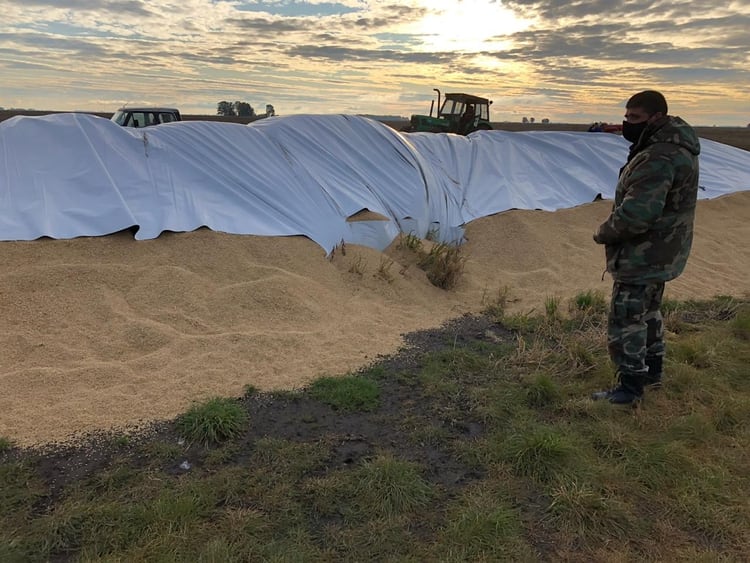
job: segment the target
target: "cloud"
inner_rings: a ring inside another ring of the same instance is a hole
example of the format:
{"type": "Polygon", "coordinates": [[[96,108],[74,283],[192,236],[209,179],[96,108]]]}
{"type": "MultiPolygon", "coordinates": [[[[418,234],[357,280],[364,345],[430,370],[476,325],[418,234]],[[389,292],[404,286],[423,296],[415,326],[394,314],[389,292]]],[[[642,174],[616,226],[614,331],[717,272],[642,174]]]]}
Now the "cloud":
{"type": "MultiPolygon", "coordinates": [[[[46,34],[29,32],[30,33],[0,33],[0,43],[10,43],[20,47],[25,47],[31,52],[38,53],[40,49],[46,51],[65,51],[69,53],[85,57],[103,57],[108,54],[108,50],[106,46],[96,41],[91,41],[74,37],[70,37],[54,36],[46,34]]],[[[17,49],[14,53],[18,54],[17,49]]]]}
{"type": "Polygon", "coordinates": [[[324,59],[334,62],[359,62],[368,61],[373,62],[392,63],[396,62],[418,64],[448,64],[456,57],[451,53],[423,53],[419,52],[407,53],[389,50],[375,50],[333,46],[304,45],[291,47],[286,50],[288,55],[310,59],[324,59]]]}
{"type": "Polygon", "coordinates": [[[16,5],[25,8],[51,8],[56,10],[73,11],[82,11],[113,14],[120,14],[124,13],[136,15],[142,17],[152,16],[153,14],[148,8],[149,3],[141,0],[5,0],[9,5],[16,5]]]}
{"type": "Polygon", "coordinates": [[[249,17],[245,18],[228,18],[226,21],[227,25],[240,31],[252,31],[264,34],[274,34],[288,32],[303,32],[309,30],[309,23],[302,18],[293,18],[273,19],[262,17],[249,17]]]}
{"type": "Polygon", "coordinates": [[[618,105],[632,91],[646,86],[660,88],[702,112],[716,111],[717,101],[735,108],[750,106],[747,90],[750,46],[750,6],[734,2],[721,7],[704,0],[585,0],[418,0],[337,0],[327,1],[261,0],[6,0],[0,44],[0,84],[14,84],[12,96],[5,87],[0,94],[0,106],[38,106],[51,97],[61,98],[60,81],[73,71],[80,79],[64,93],[75,108],[97,100],[168,97],[170,102],[193,112],[215,108],[216,99],[247,99],[251,104],[274,103],[281,114],[291,112],[271,99],[283,100],[300,113],[350,107],[362,113],[407,115],[428,103],[434,87],[471,92],[497,100],[492,110],[499,116],[516,114],[532,103],[554,121],[587,112],[600,117],[609,110],[619,117],[618,105]],[[686,96],[692,86],[705,107],[686,96]]]}

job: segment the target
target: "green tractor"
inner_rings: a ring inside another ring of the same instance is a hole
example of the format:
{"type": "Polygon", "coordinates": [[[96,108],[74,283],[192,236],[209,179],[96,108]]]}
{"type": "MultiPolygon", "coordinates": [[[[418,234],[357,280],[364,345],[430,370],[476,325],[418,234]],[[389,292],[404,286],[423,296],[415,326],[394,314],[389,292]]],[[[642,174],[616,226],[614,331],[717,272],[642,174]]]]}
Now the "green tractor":
{"type": "Polygon", "coordinates": [[[462,93],[447,93],[441,104],[441,93],[439,89],[434,89],[437,93],[437,104],[438,108],[437,115],[433,117],[433,112],[435,105],[435,100],[431,101],[430,115],[411,115],[410,124],[401,130],[405,132],[434,132],[453,133],[461,135],[465,135],[478,130],[491,130],[489,107],[493,102],[485,98],[462,93]]]}

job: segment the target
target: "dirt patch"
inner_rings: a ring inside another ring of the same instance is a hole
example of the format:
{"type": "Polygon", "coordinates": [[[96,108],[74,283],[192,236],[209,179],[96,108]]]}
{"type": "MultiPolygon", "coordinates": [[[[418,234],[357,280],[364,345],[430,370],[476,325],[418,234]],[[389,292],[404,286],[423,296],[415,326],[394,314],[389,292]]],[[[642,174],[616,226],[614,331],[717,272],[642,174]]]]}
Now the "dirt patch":
{"type": "MultiPolygon", "coordinates": [[[[341,412],[313,398],[304,390],[289,396],[262,393],[238,400],[246,409],[250,421],[247,432],[233,443],[233,455],[226,463],[240,463],[251,456],[258,439],[269,438],[310,443],[324,441],[330,444],[331,455],[325,469],[355,465],[382,452],[390,452],[400,459],[413,461],[429,468],[427,478],[447,488],[459,487],[481,476],[478,469],[462,462],[436,444],[421,443],[415,440],[413,430],[415,422],[439,427],[449,441],[456,438],[471,440],[484,433],[483,422],[473,419],[458,420],[454,417],[458,405],[452,404],[451,417],[445,417],[440,401],[423,396],[423,388],[408,379],[421,369],[426,354],[482,341],[496,343],[513,336],[489,317],[465,315],[438,328],[411,333],[405,336],[406,343],[397,354],[380,357],[362,371],[376,374],[381,399],[379,408],[371,412],[341,412]]],[[[39,502],[39,510],[43,511],[52,506],[67,487],[107,470],[115,463],[141,467],[151,456],[143,445],[156,443],[173,446],[171,453],[164,458],[162,467],[167,473],[178,474],[198,470],[203,466],[209,450],[200,444],[185,444],[176,431],[173,421],[163,421],[131,430],[127,436],[116,432],[98,431],[79,436],[75,441],[11,450],[0,455],[0,462],[28,460],[46,485],[47,493],[39,502]],[[190,470],[180,466],[187,459],[190,470]]],[[[458,410],[468,414],[469,408],[458,410]]]]}

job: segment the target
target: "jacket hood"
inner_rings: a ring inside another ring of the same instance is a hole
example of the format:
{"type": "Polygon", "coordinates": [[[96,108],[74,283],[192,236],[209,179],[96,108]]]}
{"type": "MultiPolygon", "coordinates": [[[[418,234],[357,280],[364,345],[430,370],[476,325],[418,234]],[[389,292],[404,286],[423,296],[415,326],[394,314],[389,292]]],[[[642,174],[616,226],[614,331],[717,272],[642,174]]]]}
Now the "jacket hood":
{"type": "Polygon", "coordinates": [[[652,124],[645,130],[637,147],[633,147],[635,152],[655,143],[671,143],[682,147],[695,155],[700,154],[700,146],[698,137],[693,128],[687,123],[679,117],[673,116],[665,116],[652,124]]]}

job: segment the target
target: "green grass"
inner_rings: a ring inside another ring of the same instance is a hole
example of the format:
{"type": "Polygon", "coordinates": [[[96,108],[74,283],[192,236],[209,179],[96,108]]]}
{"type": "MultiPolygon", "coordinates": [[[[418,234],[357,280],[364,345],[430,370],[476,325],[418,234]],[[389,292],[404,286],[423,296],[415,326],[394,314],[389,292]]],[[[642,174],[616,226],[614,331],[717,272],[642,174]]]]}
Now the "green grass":
{"type": "Polygon", "coordinates": [[[571,301],[570,309],[580,311],[591,311],[595,313],[602,313],[608,311],[608,302],[602,292],[597,290],[589,290],[577,294],[571,301]]]}
{"type": "Polygon", "coordinates": [[[559,386],[549,374],[539,373],[534,378],[532,382],[525,388],[525,402],[529,407],[545,408],[553,406],[557,404],[561,401],[561,392],[559,386]]]}
{"type": "Polygon", "coordinates": [[[528,544],[523,540],[523,527],[522,514],[514,504],[514,500],[503,487],[498,487],[496,483],[483,482],[467,488],[457,499],[450,502],[447,508],[446,521],[440,533],[436,552],[441,554],[441,561],[478,561],[487,560],[494,561],[533,560],[528,544]]]}
{"type": "Polygon", "coordinates": [[[385,281],[391,284],[395,279],[391,271],[391,269],[394,263],[391,259],[383,257],[380,262],[379,266],[376,272],[376,276],[385,281]]]}
{"type": "Polygon", "coordinates": [[[545,298],[544,307],[545,305],[545,314],[548,320],[558,320],[560,313],[559,309],[560,303],[560,299],[556,296],[549,296],[545,298]]]}
{"type": "MultiPolygon", "coordinates": [[[[462,247],[458,244],[452,244],[441,242],[436,242],[430,246],[429,250],[425,250],[422,240],[413,233],[399,236],[397,248],[411,252],[415,255],[418,266],[425,271],[428,279],[433,285],[446,290],[454,289],[462,278],[466,259],[462,252],[462,247]]],[[[378,272],[380,276],[387,281],[391,282],[391,275],[389,271],[392,261],[382,262],[378,272]]],[[[429,241],[435,241],[439,239],[439,231],[430,231],[425,238],[429,241]]]]}
{"type": "Polygon", "coordinates": [[[13,448],[14,444],[13,440],[10,439],[5,437],[0,436],[0,454],[9,450],[13,448]]]}
{"type": "Polygon", "coordinates": [[[462,278],[466,259],[462,252],[461,246],[444,243],[435,243],[427,253],[422,252],[418,264],[426,273],[428,278],[433,285],[446,290],[454,289],[462,278]]]}
{"type": "Polygon", "coordinates": [[[309,388],[311,396],[331,406],[335,409],[343,411],[374,410],[379,404],[379,388],[374,381],[360,377],[349,376],[347,377],[322,377],[314,381],[309,388]]]}
{"type": "Polygon", "coordinates": [[[247,414],[241,406],[235,400],[217,397],[195,405],[177,419],[177,429],[187,440],[207,444],[218,443],[238,436],[246,429],[248,420],[247,414]]]}
{"type": "Polygon", "coordinates": [[[418,252],[422,250],[423,246],[422,240],[418,236],[413,233],[404,234],[400,234],[398,239],[397,248],[409,250],[413,252],[418,252]]]}
{"type": "Polygon", "coordinates": [[[575,478],[559,482],[550,490],[550,502],[547,508],[546,521],[556,528],[564,531],[566,536],[573,538],[583,538],[591,542],[619,541],[624,542],[631,536],[641,531],[639,523],[633,515],[633,506],[627,505],[627,500],[596,484],[588,483],[575,478]]]}
{"type": "Polygon", "coordinates": [[[731,321],[731,327],[733,332],[736,337],[745,340],[750,340],[750,311],[744,310],[737,313],[736,317],[731,321]]]}
{"type": "Polygon", "coordinates": [[[503,319],[508,304],[511,300],[511,288],[508,286],[502,286],[492,293],[485,289],[482,299],[482,303],[484,307],[483,312],[490,317],[499,321],[503,319]]]}
{"type": "Polygon", "coordinates": [[[488,318],[495,339],[470,324],[433,334],[425,347],[341,377],[321,377],[303,389],[264,394],[246,387],[243,400],[214,398],[192,407],[156,437],[116,436],[93,445],[80,455],[18,450],[7,437],[0,453],[0,561],[240,561],[309,562],[387,561],[391,562],[600,561],[744,561],[750,549],[750,344],[747,332],[750,301],[722,297],[706,302],[669,302],[665,316],[680,330],[668,332],[664,389],[648,393],[639,409],[620,409],[588,399],[590,392],[612,383],[606,348],[606,310],[595,293],[577,295],[566,310],[556,299],[548,299],[539,314],[507,315],[502,307],[488,318]],[[91,461],[102,449],[108,452],[102,462],[91,461]],[[178,468],[183,459],[190,461],[191,469],[178,468]]]}
{"type": "Polygon", "coordinates": [[[376,516],[384,518],[416,511],[427,506],[432,495],[432,487],[422,478],[420,468],[415,464],[395,459],[387,454],[365,463],[348,477],[352,488],[353,499],[362,517],[376,516]]]}
{"type": "Polygon", "coordinates": [[[500,447],[501,459],[511,466],[513,472],[517,475],[528,478],[538,482],[547,482],[560,476],[570,469],[570,464],[575,461],[576,446],[565,433],[554,427],[533,423],[523,425],[508,435],[501,435],[497,438],[501,441],[500,447]]]}

